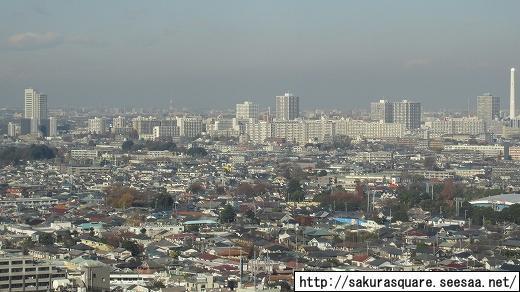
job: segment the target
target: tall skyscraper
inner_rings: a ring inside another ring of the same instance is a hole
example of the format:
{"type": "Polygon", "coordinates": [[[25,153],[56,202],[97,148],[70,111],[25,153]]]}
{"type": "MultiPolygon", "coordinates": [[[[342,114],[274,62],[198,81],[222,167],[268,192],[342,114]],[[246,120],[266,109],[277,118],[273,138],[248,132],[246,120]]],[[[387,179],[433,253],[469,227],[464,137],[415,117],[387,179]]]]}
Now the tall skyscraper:
{"type": "Polygon", "coordinates": [[[421,108],[421,104],[418,102],[411,102],[407,100],[402,101],[393,103],[393,122],[396,123],[404,124],[407,129],[415,129],[420,128],[421,124],[421,114],[422,116],[421,108]]]}
{"type": "Polygon", "coordinates": [[[511,119],[515,119],[516,118],[516,114],[515,95],[515,68],[511,68],[510,79],[510,117],[511,119]]]}
{"type": "Polygon", "coordinates": [[[25,89],[24,100],[24,117],[31,120],[31,133],[36,134],[40,132],[40,127],[42,120],[46,120],[48,118],[47,99],[47,95],[42,94],[31,88],[27,88],[29,89],[25,89]]]}
{"type": "Polygon", "coordinates": [[[58,136],[57,135],[57,119],[55,117],[51,117],[47,120],[49,120],[49,136],[52,137],[58,136]]]}
{"type": "Polygon", "coordinates": [[[482,120],[487,121],[493,120],[499,117],[500,111],[500,98],[492,95],[488,93],[482,95],[477,97],[477,117],[482,120]]]}
{"type": "Polygon", "coordinates": [[[259,108],[257,104],[249,101],[245,101],[245,102],[237,104],[236,105],[236,118],[240,120],[242,120],[257,119],[258,117],[259,108]]]}
{"type": "Polygon", "coordinates": [[[48,114],[47,103],[47,95],[39,93],[39,92],[31,88],[25,90],[25,118],[38,119],[47,119],[48,114]]]}
{"type": "Polygon", "coordinates": [[[292,94],[287,91],[284,95],[280,96],[276,96],[276,120],[293,120],[299,117],[299,97],[292,94]]]}
{"type": "Polygon", "coordinates": [[[372,102],[371,105],[371,111],[370,116],[372,120],[385,122],[386,123],[392,123],[393,121],[393,103],[386,100],[381,100],[378,102],[372,102]]]}

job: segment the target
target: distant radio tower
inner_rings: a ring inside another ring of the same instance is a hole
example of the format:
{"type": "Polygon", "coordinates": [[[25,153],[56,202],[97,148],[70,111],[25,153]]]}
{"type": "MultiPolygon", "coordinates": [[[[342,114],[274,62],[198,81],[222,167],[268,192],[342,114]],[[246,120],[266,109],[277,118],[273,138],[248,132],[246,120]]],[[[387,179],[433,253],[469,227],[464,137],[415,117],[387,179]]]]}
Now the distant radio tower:
{"type": "Polygon", "coordinates": [[[173,97],[172,99],[170,99],[169,107],[169,111],[172,112],[174,111],[173,101],[173,97]]]}
{"type": "Polygon", "coordinates": [[[510,79],[510,117],[511,119],[515,119],[516,115],[515,100],[515,68],[511,68],[510,79]]]}

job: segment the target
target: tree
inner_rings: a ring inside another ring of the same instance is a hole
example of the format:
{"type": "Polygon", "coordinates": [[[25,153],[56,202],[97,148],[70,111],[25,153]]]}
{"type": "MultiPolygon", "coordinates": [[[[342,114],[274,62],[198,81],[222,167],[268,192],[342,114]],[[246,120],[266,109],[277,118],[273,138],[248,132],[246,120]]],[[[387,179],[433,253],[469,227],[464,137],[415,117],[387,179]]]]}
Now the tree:
{"type": "Polygon", "coordinates": [[[426,156],[424,160],[424,167],[429,170],[433,170],[435,168],[436,162],[436,158],[433,156],[426,156]]]}
{"type": "Polygon", "coordinates": [[[236,218],[236,212],[234,208],[229,204],[228,203],[220,213],[219,216],[221,222],[226,223],[234,222],[236,218]]]}
{"type": "Polygon", "coordinates": [[[305,194],[299,180],[294,179],[290,179],[288,183],[287,188],[288,201],[303,201],[305,198],[305,194]]]}
{"type": "Polygon", "coordinates": [[[253,192],[255,195],[259,195],[263,194],[268,191],[268,185],[266,183],[260,182],[258,182],[253,185],[253,192]]]}
{"type": "Polygon", "coordinates": [[[278,170],[279,175],[283,176],[284,177],[288,180],[295,180],[300,181],[305,179],[306,175],[301,168],[297,165],[293,163],[289,163],[285,164],[281,164],[278,170]]]}
{"type": "Polygon", "coordinates": [[[407,213],[407,209],[403,206],[401,206],[394,210],[392,212],[392,222],[401,221],[401,222],[405,222],[409,221],[409,217],[407,213]]]}
{"type": "Polygon", "coordinates": [[[220,185],[216,187],[216,191],[217,195],[222,195],[226,194],[226,187],[221,185],[220,185]]]}
{"type": "Polygon", "coordinates": [[[327,190],[319,194],[314,197],[314,201],[320,202],[322,207],[327,207],[331,209],[338,210],[354,210],[362,208],[363,198],[357,194],[352,192],[348,192],[341,188],[336,188],[331,190],[327,190]]]}
{"type": "Polygon", "coordinates": [[[41,233],[38,238],[38,242],[43,245],[53,245],[55,242],[54,237],[52,234],[48,233],[41,233]]]}
{"type": "Polygon", "coordinates": [[[444,183],[443,188],[440,194],[440,198],[446,203],[451,206],[452,204],[455,193],[455,187],[453,181],[453,179],[447,179],[444,183]]]}
{"type": "Polygon", "coordinates": [[[164,283],[161,281],[157,279],[154,279],[151,284],[151,288],[155,290],[162,288],[165,288],[166,287],[164,283]]]}
{"type": "Polygon", "coordinates": [[[199,194],[203,193],[205,189],[203,185],[201,183],[195,182],[196,183],[192,183],[188,188],[188,191],[193,194],[199,194]]]}
{"type": "Polygon", "coordinates": [[[257,219],[255,214],[253,210],[250,209],[246,211],[245,216],[250,222],[255,224],[259,224],[259,220],[257,219]]]}
{"type": "Polygon", "coordinates": [[[520,222],[520,204],[515,204],[505,208],[499,212],[498,217],[501,221],[504,221],[519,224],[520,222]]]}
{"type": "Polygon", "coordinates": [[[41,160],[52,159],[56,157],[57,150],[46,145],[35,145],[33,144],[28,147],[26,146],[12,146],[4,147],[0,148],[0,161],[9,163],[21,161],[32,160],[41,160]]]}
{"type": "Polygon", "coordinates": [[[246,182],[243,182],[237,187],[236,192],[237,195],[248,196],[248,197],[253,195],[254,194],[254,190],[252,185],[251,184],[246,182]]]}
{"type": "Polygon", "coordinates": [[[327,171],[325,170],[321,170],[317,172],[317,176],[322,177],[327,175],[327,171]]]}
{"type": "Polygon", "coordinates": [[[235,280],[228,280],[227,286],[232,292],[237,286],[237,281],[235,280]]]}
{"type": "Polygon", "coordinates": [[[147,141],[144,146],[147,149],[151,151],[173,151],[177,150],[177,148],[176,144],[170,141],[147,141]]]}
{"type": "Polygon", "coordinates": [[[200,157],[207,156],[208,154],[206,150],[204,148],[200,147],[191,147],[193,148],[189,148],[186,152],[187,155],[196,157],[200,157]]]}
{"type": "Polygon", "coordinates": [[[127,208],[133,206],[136,202],[145,200],[145,194],[140,192],[133,188],[127,187],[112,187],[107,190],[107,204],[115,208],[127,208]]]}
{"type": "Polygon", "coordinates": [[[142,250],[141,246],[135,242],[130,240],[123,240],[121,243],[122,248],[123,248],[131,252],[132,254],[132,256],[136,256],[140,254],[142,250]]]}
{"type": "Polygon", "coordinates": [[[125,152],[129,152],[132,148],[134,146],[134,142],[131,140],[127,140],[122,143],[122,151],[125,152]]]}
{"type": "Polygon", "coordinates": [[[173,206],[174,200],[172,196],[168,194],[163,193],[159,193],[155,198],[154,202],[154,206],[155,210],[160,211],[171,210],[173,206]]]}

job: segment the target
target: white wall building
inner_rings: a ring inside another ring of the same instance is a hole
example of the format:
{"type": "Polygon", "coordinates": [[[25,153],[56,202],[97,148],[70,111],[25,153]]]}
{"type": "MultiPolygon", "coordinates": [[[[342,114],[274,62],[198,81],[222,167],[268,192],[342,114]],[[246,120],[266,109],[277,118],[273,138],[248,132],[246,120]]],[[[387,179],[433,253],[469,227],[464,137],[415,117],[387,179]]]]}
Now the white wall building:
{"type": "Polygon", "coordinates": [[[202,118],[200,117],[177,117],[177,124],[180,130],[180,136],[185,137],[191,138],[196,137],[199,135],[203,132],[203,127],[202,118]]]}
{"type": "Polygon", "coordinates": [[[244,120],[257,119],[258,117],[259,112],[259,108],[258,104],[249,101],[245,101],[242,103],[236,104],[236,118],[240,120],[244,120]]]}
{"type": "Polygon", "coordinates": [[[89,119],[88,122],[88,130],[90,133],[97,134],[104,134],[106,131],[107,130],[106,123],[105,119],[96,117],[95,118],[89,119]]]}
{"type": "Polygon", "coordinates": [[[292,93],[287,92],[281,96],[276,96],[276,120],[293,120],[299,117],[299,97],[292,94],[292,93]]]}

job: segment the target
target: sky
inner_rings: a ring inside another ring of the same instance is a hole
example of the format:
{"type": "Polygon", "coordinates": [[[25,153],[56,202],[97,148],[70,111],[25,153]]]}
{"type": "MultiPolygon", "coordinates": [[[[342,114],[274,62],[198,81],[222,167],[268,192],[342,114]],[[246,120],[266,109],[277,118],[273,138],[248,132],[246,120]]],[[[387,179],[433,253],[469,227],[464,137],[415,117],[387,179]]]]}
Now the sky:
{"type": "Polygon", "coordinates": [[[31,87],[48,94],[49,106],[121,106],[168,107],[172,98],[175,106],[199,110],[233,108],[235,103],[245,100],[255,101],[263,107],[274,106],[275,96],[290,91],[299,96],[302,109],[320,108],[346,110],[369,107],[368,103],[385,97],[391,100],[406,99],[423,102],[425,110],[454,109],[466,110],[469,102],[474,109],[477,95],[488,92],[502,97],[502,108],[507,108],[510,67],[520,67],[520,1],[440,0],[381,1],[239,0],[206,1],[60,0],[4,1],[0,10],[0,106],[22,106],[24,88],[31,87]]]}

